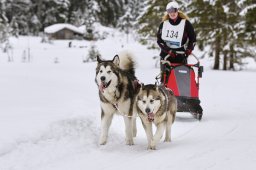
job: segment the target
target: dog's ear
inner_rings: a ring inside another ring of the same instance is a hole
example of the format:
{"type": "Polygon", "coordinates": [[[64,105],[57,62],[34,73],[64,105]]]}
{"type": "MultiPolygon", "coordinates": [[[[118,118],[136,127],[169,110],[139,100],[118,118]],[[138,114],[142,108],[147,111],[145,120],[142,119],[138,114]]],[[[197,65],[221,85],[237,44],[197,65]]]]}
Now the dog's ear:
{"type": "Polygon", "coordinates": [[[141,89],[144,90],[145,88],[144,83],[141,83],[141,89]]]}
{"type": "Polygon", "coordinates": [[[97,62],[100,63],[102,62],[102,60],[98,54],[97,56],[97,62]]]}
{"type": "Polygon", "coordinates": [[[119,56],[117,55],[115,55],[112,61],[116,66],[119,66],[120,62],[119,56]]]}
{"type": "Polygon", "coordinates": [[[154,89],[158,91],[158,87],[157,82],[155,82],[154,89]]]}

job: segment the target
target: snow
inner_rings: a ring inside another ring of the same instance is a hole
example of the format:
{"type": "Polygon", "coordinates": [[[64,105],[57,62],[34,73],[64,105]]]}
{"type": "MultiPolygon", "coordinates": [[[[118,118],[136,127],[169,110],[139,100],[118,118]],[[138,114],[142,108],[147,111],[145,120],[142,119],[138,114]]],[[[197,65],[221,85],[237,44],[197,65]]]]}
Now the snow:
{"type": "MultiPolygon", "coordinates": [[[[79,41],[72,41],[73,47],[68,49],[68,41],[54,41],[50,44],[41,44],[39,37],[28,37],[12,38],[10,41],[13,47],[12,53],[14,62],[7,63],[7,53],[0,52],[0,135],[0,170],[76,170],[87,169],[100,170],[135,169],[160,170],[173,169],[186,170],[190,169],[199,170],[204,169],[217,170],[226,169],[239,170],[243,169],[252,170],[256,168],[256,139],[255,126],[256,116],[254,107],[256,99],[255,90],[256,81],[255,77],[256,65],[253,60],[248,60],[251,66],[248,70],[236,72],[230,71],[214,71],[210,69],[212,59],[204,58],[201,62],[206,68],[200,86],[200,97],[204,111],[202,122],[196,121],[189,113],[178,113],[172,129],[172,143],[159,142],[155,151],[147,150],[147,143],[146,136],[139,119],[137,121],[138,132],[134,146],[125,146],[124,135],[124,124],[121,116],[115,116],[110,129],[108,144],[104,146],[98,145],[98,141],[100,129],[100,112],[98,92],[94,79],[96,63],[82,63],[83,58],[87,55],[90,45],[94,44],[105,59],[109,59],[122,50],[130,50],[135,54],[137,63],[136,74],[140,81],[146,83],[155,83],[155,77],[159,72],[159,68],[154,68],[155,61],[151,57],[158,55],[158,50],[152,51],[134,41],[131,34],[128,42],[123,34],[116,33],[114,36],[97,42],[79,41]],[[23,61],[23,52],[29,50],[32,58],[30,62],[23,61]],[[57,56],[59,63],[54,63],[57,56]]],[[[197,56],[202,54],[198,51],[194,51],[197,56]]]]}
{"type": "Polygon", "coordinates": [[[243,16],[246,15],[249,10],[256,8],[256,4],[251,4],[253,5],[248,6],[241,11],[240,14],[241,15],[243,16]]]}
{"type": "Polygon", "coordinates": [[[67,29],[71,30],[77,33],[83,34],[84,32],[82,31],[77,27],[70,24],[64,23],[59,23],[57,24],[56,24],[49,26],[44,29],[45,33],[51,34],[59,31],[66,28],[67,29]]]}

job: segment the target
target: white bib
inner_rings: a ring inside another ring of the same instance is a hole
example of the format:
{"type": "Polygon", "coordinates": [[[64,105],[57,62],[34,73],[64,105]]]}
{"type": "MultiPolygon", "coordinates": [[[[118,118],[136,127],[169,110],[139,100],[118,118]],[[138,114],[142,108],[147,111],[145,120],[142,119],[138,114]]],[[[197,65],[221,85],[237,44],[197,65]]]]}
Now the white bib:
{"type": "Polygon", "coordinates": [[[184,35],[185,21],[187,20],[183,19],[182,19],[180,23],[177,25],[171,25],[169,21],[169,20],[164,21],[162,30],[162,34],[161,38],[165,41],[167,46],[171,48],[180,48],[182,43],[183,33],[184,35]]]}

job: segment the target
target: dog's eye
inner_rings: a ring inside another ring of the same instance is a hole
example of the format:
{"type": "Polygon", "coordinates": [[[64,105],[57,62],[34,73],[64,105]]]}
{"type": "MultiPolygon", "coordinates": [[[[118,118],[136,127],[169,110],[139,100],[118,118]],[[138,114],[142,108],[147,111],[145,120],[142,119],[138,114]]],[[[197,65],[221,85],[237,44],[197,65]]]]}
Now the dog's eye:
{"type": "Polygon", "coordinates": [[[151,105],[154,101],[155,100],[150,100],[151,105]]]}
{"type": "Polygon", "coordinates": [[[102,73],[104,71],[101,70],[98,72],[102,73]]]}
{"type": "Polygon", "coordinates": [[[145,100],[142,101],[144,105],[146,102],[145,100]]]}
{"type": "Polygon", "coordinates": [[[107,71],[108,74],[112,73],[110,72],[112,71],[107,71]]]}

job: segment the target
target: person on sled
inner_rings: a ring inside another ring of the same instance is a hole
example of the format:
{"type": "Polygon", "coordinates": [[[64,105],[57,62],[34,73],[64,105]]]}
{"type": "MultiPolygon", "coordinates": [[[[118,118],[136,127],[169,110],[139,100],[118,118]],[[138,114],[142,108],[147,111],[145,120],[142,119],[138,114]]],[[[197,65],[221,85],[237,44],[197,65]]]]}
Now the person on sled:
{"type": "MultiPolygon", "coordinates": [[[[166,13],[163,17],[162,21],[159,27],[157,34],[157,42],[161,50],[160,54],[161,60],[165,58],[167,55],[171,56],[167,59],[172,63],[182,63],[186,64],[187,62],[187,58],[192,52],[194,48],[196,41],[196,35],[194,31],[194,29],[188,18],[184,13],[179,10],[179,6],[177,2],[173,1],[167,4],[166,9],[166,13]]],[[[163,71],[163,67],[161,63],[161,71],[163,71]]]]}

